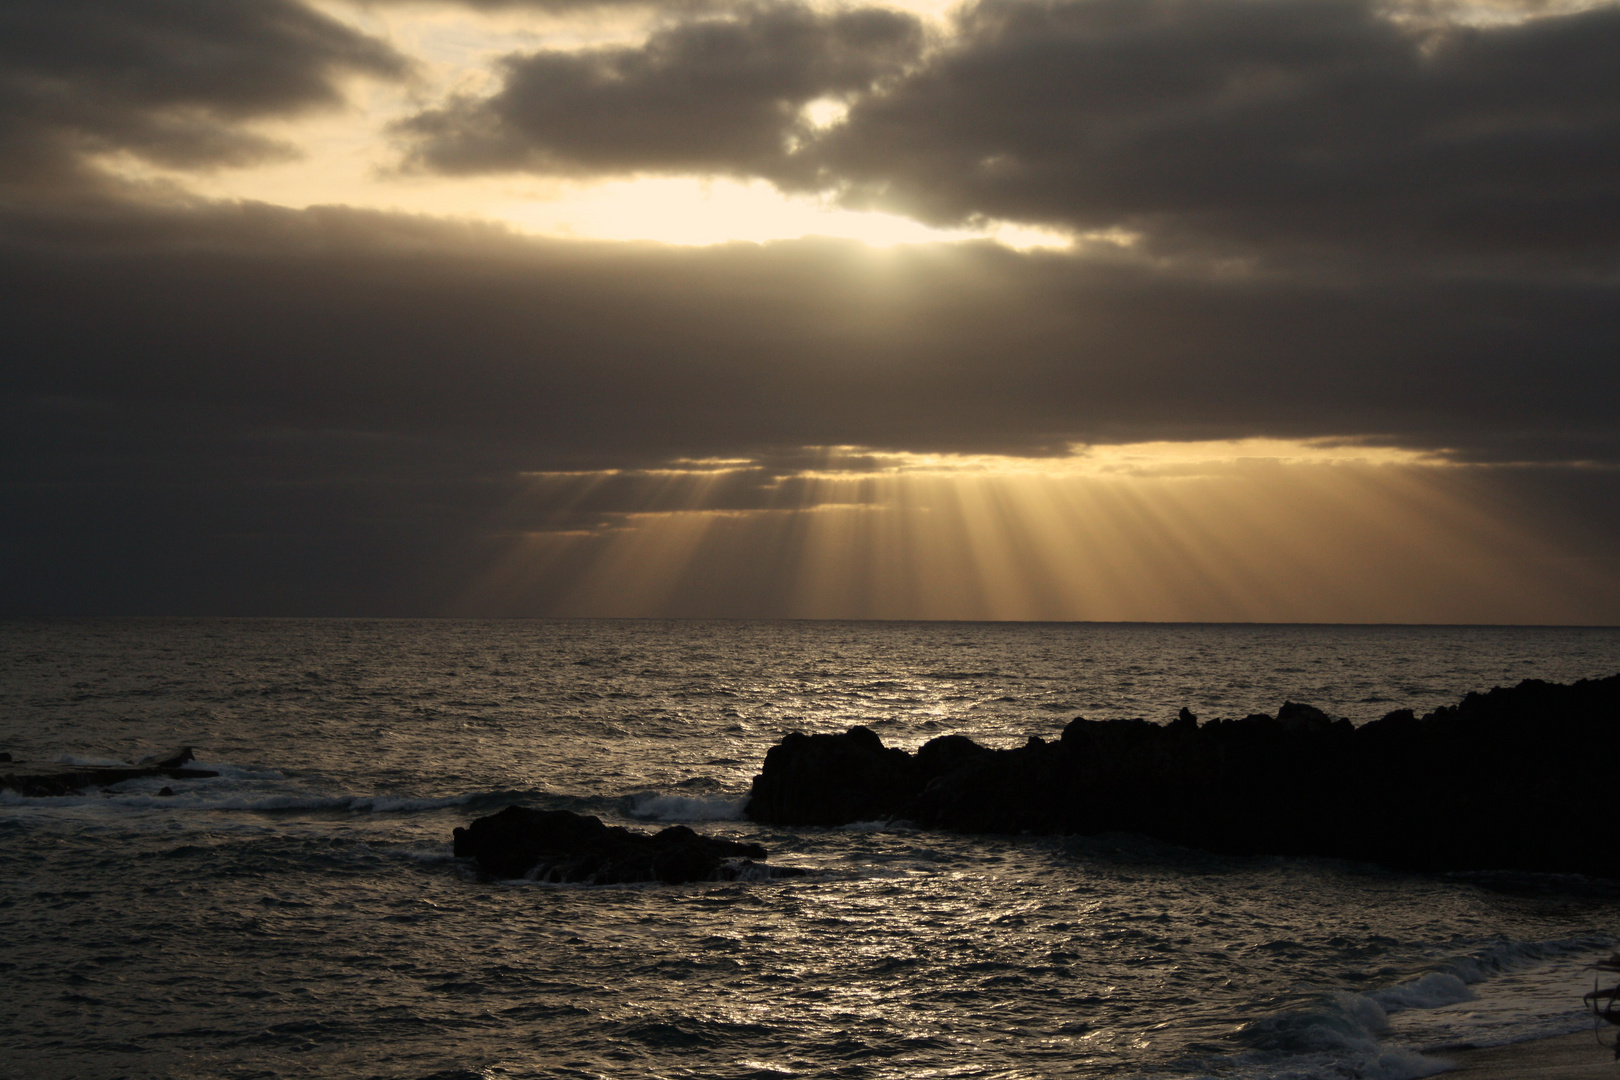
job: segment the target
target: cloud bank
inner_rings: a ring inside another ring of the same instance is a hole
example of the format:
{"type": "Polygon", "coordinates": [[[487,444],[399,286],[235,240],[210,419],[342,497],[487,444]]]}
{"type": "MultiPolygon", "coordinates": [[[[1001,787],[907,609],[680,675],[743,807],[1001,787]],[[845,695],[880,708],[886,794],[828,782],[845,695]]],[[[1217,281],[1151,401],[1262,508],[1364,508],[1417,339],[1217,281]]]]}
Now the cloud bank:
{"type": "Polygon", "coordinates": [[[181,167],[232,166],[295,153],[297,149],[243,128],[248,122],[340,103],[339,79],[350,72],[399,79],[411,63],[392,48],[294,0],[265,0],[249,4],[222,4],[201,0],[11,0],[0,11],[0,183],[32,186],[58,185],[82,173],[84,158],[122,151],[150,161],[181,167]]]}
{"type": "Polygon", "coordinates": [[[1613,272],[1620,204],[1620,8],[1608,6],[1485,27],[1392,17],[1389,6],[1359,0],[985,0],[964,9],[925,56],[916,20],[872,7],[822,17],[788,5],[693,17],[655,33],[639,46],[579,53],[549,51],[506,57],[500,91],[423,113],[401,126],[413,163],[442,170],[712,171],[766,177],[791,190],[822,191],[853,205],[889,209],[945,225],[990,218],[1087,231],[1130,230],[1164,251],[1197,250],[1272,261],[1308,258],[1428,260],[1467,267],[1528,258],[1559,269],[1613,272]],[[807,131],[798,107],[820,96],[846,101],[848,117],[825,131],[807,131]]]}

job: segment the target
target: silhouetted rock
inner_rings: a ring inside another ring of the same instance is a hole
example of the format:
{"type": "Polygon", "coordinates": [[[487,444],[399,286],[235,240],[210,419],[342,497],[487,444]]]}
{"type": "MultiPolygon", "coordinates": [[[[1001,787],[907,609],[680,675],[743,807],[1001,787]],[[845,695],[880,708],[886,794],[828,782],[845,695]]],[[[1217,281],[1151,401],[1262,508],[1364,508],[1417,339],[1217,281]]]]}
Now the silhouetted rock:
{"type": "Polygon", "coordinates": [[[135,767],[160,770],[179,769],[195,759],[192,747],[179,747],[164,754],[149,755],[136,763],[135,767]]]}
{"type": "Polygon", "coordinates": [[[754,781],[750,805],[759,809],[755,819],[789,825],[831,826],[891,816],[920,792],[923,780],[915,759],[902,750],[885,748],[877,735],[865,726],[855,726],[842,735],[789,734],[768,751],[763,773],[754,781]]]}
{"type": "Polygon", "coordinates": [[[49,797],[73,794],[88,788],[109,786],[126,780],[159,776],[171,779],[191,779],[216,777],[218,773],[214,771],[183,767],[195,759],[190,747],[181,747],[162,755],[146,757],[139,764],[125,767],[82,767],[56,771],[34,771],[0,775],[0,789],[10,789],[29,797],[49,797]]]}
{"type": "Polygon", "coordinates": [[[454,828],[454,855],[475,860],[486,873],[499,878],[599,884],[731,880],[746,876],[780,877],[802,875],[803,870],[759,866],[750,860],[767,858],[762,846],[701,836],[685,826],[672,826],[652,835],[606,825],[596,817],[558,810],[540,810],[512,805],[494,815],[474,820],[467,828],[454,828]]]}
{"type": "Polygon", "coordinates": [[[842,735],[789,735],[769,751],[746,812],[754,820],[777,824],[830,826],[879,817],[907,818],[922,826],[972,832],[1096,833],[1133,832],[1226,853],[1333,856],[1425,869],[1508,869],[1582,872],[1620,877],[1615,849],[1580,827],[1589,818],[1602,764],[1620,758],[1620,676],[1563,686],[1533,680],[1468,698],[1420,718],[1402,709],[1358,728],[1308,705],[1288,702],[1276,714],[1200,723],[1186,708],[1167,726],[1139,720],[1072,721],[1056,743],[1033,739],[1018,749],[988,750],[959,735],[934,739],[912,755],[887,747],[865,727],[842,735]]]}

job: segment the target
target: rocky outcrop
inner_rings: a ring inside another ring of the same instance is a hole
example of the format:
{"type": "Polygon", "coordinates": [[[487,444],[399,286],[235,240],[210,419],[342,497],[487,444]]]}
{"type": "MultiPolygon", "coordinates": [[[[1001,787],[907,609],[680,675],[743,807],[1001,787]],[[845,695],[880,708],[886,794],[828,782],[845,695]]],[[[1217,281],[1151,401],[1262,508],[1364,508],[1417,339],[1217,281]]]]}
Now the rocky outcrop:
{"type": "Polygon", "coordinates": [[[867,727],[857,726],[839,735],[807,735],[792,732],[767,752],[763,774],[754,780],[749,813],[756,820],[780,824],[832,826],[891,816],[921,791],[922,775],[917,760],[905,751],[884,747],[879,737],[867,727]]]}
{"type": "Polygon", "coordinates": [[[48,797],[75,794],[92,787],[104,787],[132,779],[159,777],[174,779],[212,778],[219,774],[214,771],[184,767],[195,758],[191,748],[183,747],[164,755],[149,757],[136,764],[122,767],[85,767],[54,771],[29,771],[0,775],[0,789],[9,789],[29,797],[48,797]]]}
{"type": "Polygon", "coordinates": [[[1130,832],[1225,853],[1334,856],[1420,869],[1500,869],[1570,871],[1620,877],[1614,846],[1591,834],[1584,824],[1603,797],[1604,766],[1620,757],[1620,676],[1565,686],[1534,681],[1469,697],[1420,718],[1405,709],[1357,728],[1307,705],[1287,703],[1275,714],[1200,723],[1186,708],[1168,725],[1138,720],[1072,721],[1055,743],[1033,738],[1020,748],[991,751],[959,735],[934,739],[912,754],[887,747],[866,727],[840,735],[789,735],[769,751],[745,812],[756,821],[787,825],[835,825],[876,818],[906,818],[922,826],[969,832],[1095,833],[1130,832]]]}
{"type": "Polygon", "coordinates": [[[498,878],[564,883],[615,884],[659,881],[670,883],[800,875],[802,870],[761,866],[752,860],[765,860],[767,851],[758,845],[706,837],[678,824],[651,835],[605,824],[596,817],[559,810],[540,810],[512,805],[494,815],[474,820],[467,828],[454,828],[454,855],[475,860],[484,872],[498,878]]]}

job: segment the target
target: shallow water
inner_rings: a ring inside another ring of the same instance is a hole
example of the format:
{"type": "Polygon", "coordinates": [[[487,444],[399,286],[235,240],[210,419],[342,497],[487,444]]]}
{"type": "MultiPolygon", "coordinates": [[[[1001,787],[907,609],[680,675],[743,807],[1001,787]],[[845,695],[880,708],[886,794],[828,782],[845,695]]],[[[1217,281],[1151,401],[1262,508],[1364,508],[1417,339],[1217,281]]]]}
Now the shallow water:
{"type": "Polygon", "coordinates": [[[1073,716],[1171,718],[1183,704],[1205,717],[1272,711],[1288,698],[1363,722],[1398,706],[1424,710],[1529,676],[1565,681],[1620,672],[1620,632],[1613,630],[810,623],[72,620],[1,623],[0,748],[34,760],[124,760],[185,743],[222,776],[200,781],[135,781],[78,798],[29,800],[0,792],[0,1074],[23,1076],[495,1077],[1052,1076],[1409,1077],[1435,1070],[1439,1048],[1579,1029],[1587,963],[1615,945],[1620,885],[1559,876],[1414,875],[1325,860],[1219,858],[1134,838],[960,837],[877,823],[837,830],[762,828],[736,818],[766,749],[787,730],[832,731],[863,722],[902,747],[955,731],[998,746],[1056,734],[1073,716]],[[449,854],[450,828],[512,802],[587,811],[619,824],[678,822],[767,845],[773,862],[815,868],[809,879],[681,886],[563,887],[486,881],[449,854]]]}

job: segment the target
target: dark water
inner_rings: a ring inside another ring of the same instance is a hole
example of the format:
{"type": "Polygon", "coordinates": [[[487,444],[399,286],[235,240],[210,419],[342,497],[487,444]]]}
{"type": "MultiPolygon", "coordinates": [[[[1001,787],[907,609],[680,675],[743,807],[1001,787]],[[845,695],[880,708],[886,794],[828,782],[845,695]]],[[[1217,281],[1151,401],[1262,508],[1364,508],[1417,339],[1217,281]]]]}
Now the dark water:
{"type": "Polygon", "coordinates": [[[1620,672],[1620,630],[647,622],[84,621],[0,623],[0,748],[34,761],[107,762],[190,743],[218,779],[132,783],[66,800],[0,796],[0,1074],[9,1077],[1413,1077],[1435,1070],[1443,1049],[1580,1029],[1586,964],[1613,946],[1620,927],[1620,885],[1565,876],[1411,875],[1326,860],[1217,858],[1132,838],[956,837],[877,823],[837,830],[776,830],[738,820],[743,794],[766,749],[787,730],[832,731],[860,721],[902,747],[953,731],[1002,746],[1057,733],[1074,715],[1172,717],[1184,703],[1204,717],[1273,710],[1288,698],[1363,722],[1398,706],[1422,710],[1528,676],[1565,681],[1620,672]],[[767,845],[773,861],[816,868],[809,879],[681,886],[565,887],[485,881],[449,855],[450,828],[514,801],[591,812],[619,824],[678,822],[767,845]]]}

